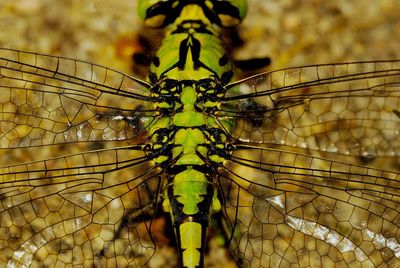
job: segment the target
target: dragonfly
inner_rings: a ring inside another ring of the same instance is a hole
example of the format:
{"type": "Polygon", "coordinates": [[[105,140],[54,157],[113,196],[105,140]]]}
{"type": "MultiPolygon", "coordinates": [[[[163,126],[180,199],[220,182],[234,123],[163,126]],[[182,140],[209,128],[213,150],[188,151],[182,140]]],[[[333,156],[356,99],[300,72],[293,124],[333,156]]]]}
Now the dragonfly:
{"type": "Polygon", "coordinates": [[[311,65],[262,73],[240,80],[233,79],[231,65],[218,38],[218,31],[241,21],[245,12],[245,1],[140,1],[140,15],[149,26],[169,27],[164,41],[153,59],[148,81],[88,62],[9,49],[0,49],[0,141],[1,155],[0,192],[1,264],[8,267],[84,265],[89,266],[143,267],[149,263],[157,249],[152,227],[159,216],[170,217],[175,234],[180,267],[202,267],[207,228],[217,221],[226,237],[227,247],[240,267],[334,266],[344,267],[355,265],[397,267],[400,261],[399,228],[399,168],[384,168],[398,159],[400,113],[399,108],[400,60],[311,65]],[[215,22],[209,29],[207,21],[215,22]],[[164,10],[175,10],[168,15],[164,10]]]}

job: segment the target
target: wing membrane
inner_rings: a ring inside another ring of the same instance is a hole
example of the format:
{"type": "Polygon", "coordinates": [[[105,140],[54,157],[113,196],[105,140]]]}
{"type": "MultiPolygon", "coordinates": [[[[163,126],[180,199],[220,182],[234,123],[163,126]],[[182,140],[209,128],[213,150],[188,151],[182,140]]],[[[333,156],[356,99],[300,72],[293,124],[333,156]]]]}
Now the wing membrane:
{"type": "Polygon", "coordinates": [[[4,49],[0,49],[0,134],[1,162],[4,167],[0,168],[0,247],[1,253],[0,266],[59,266],[68,263],[72,265],[141,267],[150,260],[155,251],[155,244],[151,237],[150,225],[157,205],[160,180],[158,169],[152,165],[141,145],[126,145],[143,143],[146,126],[158,115],[153,109],[148,83],[101,66],[70,59],[4,49]]]}
{"type": "Polygon", "coordinates": [[[152,110],[148,83],[107,68],[85,62],[64,58],[4,49],[0,49],[0,112],[1,122],[0,144],[1,148],[15,148],[48,145],[81,141],[97,141],[129,139],[136,136],[143,128],[143,115],[150,119],[158,114],[152,110]]]}
{"type": "Polygon", "coordinates": [[[150,164],[144,152],[135,147],[119,147],[69,155],[45,160],[7,166],[0,169],[0,224],[2,231],[0,264],[5,265],[38,265],[44,261],[47,265],[59,265],[65,260],[74,265],[104,265],[109,264],[107,258],[112,257],[119,260],[118,265],[140,267],[150,259],[156,248],[150,234],[149,225],[139,220],[147,215],[146,208],[155,209],[159,184],[158,170],[150,164]]]}
{"type": "Polygon", "coordinates": [[[399,238],[400,173],[393,171],[389,171],[336,161],[281,149],[272,149],[244,145],[237,148],[221,173],[220,182],[224,190],[226,226],[231,238],[230,249],[238,259],[243,261],[243,267],[261,267],[278,266],[283,267],[306,260],[316,266],[329,263],[343,267],[359,264],[378,266],[383,259],[389,265],[399,266],[400,261],[399,238]]]}
{"type": "Polygon", "coordinates": [[[400,61],[382,61],[309,66],[286,69],[254,76],[227,86],[228,90],[224,99],[222,110],[215,114],[223,120],[230,118],[237,119],[235,131],[231,134],[234,139],[247,142],[292,146],[314,150],[334,152],[355,156],[388,156],[399,155],[400,149],[400,140],[397,132],[400,127],[400,121],[397,111],[400,106],[400,61]]]}

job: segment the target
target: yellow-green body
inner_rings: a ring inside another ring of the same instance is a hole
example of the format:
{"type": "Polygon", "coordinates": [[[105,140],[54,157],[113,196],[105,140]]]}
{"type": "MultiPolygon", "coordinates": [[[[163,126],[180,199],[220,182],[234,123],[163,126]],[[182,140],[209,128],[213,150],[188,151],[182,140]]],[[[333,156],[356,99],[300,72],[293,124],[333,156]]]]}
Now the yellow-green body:
{"type": "Polygon", "coordinates": [[[214,100],[221,96],[223,87],[232,77],[232,65],[219,37],[219,32],[223,26],[232,26],[240,22],[246,11],[246,1],[241,0],[227,1],[214,0],[210,1],[169,1],[141,0],[139,4],[139,12],[146,25],[154,27],[167,27],[166,36],[152,61],[150,69],[149,80],[153,83],[152,98],[160,100],[154,104],[154,108],[160,110],[161,116],[147,128],[152,138],[151,143],[153,149],[159,152],[153,161],[164,168],[164,210],[170,213],[178,242],[181,267],[203,267],[203,253],[205,245],[206,229],[209,223],[211,214],[220,207],[216,192],[213,168],[213,163],[222,163],[225,159],[218,155],[218,150],[223,150],[227,137],[220,128],[231,129],[233,123],[229,121],[218,123],[206,110],[220,105],[214,100]],[[228,7],[231,13],[223,14],[224,7],[228,7]]]}

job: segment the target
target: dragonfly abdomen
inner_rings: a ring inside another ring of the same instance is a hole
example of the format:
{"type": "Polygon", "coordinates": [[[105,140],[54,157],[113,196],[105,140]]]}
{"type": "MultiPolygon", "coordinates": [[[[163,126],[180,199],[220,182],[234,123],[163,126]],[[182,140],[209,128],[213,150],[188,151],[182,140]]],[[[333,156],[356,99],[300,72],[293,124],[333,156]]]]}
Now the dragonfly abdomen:
{"type": "Polygon", "coordinates": [[[206,229],[208,226],[210,211],[212,204],[214,188],[211,181],[204,172],[196,170],[196,166],[186,166],[185,170],[171,177],[172,181],[166,188],[166,200],[164,203],[164,209],[169,211],[171,215],[180,251],[180,261],[182,267],[203,267],[203,254],[205,245],[206,229]]]}

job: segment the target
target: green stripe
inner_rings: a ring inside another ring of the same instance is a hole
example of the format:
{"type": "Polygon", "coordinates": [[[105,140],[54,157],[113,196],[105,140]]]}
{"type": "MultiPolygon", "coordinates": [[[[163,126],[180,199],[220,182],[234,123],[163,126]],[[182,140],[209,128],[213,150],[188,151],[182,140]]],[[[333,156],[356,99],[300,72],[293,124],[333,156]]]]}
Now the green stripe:
{"type": "Polygon", "coordinates": [[[200,250],[202,245],[201,244],[202,228],[200,224],[193,222],[187,222],[180,225],[180,234],[181,246],[183,253],[183,266],[189,268],[194,268],[200,266],[200,262],[201,252],[200,250]]]}

